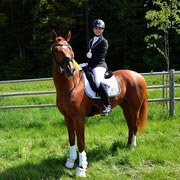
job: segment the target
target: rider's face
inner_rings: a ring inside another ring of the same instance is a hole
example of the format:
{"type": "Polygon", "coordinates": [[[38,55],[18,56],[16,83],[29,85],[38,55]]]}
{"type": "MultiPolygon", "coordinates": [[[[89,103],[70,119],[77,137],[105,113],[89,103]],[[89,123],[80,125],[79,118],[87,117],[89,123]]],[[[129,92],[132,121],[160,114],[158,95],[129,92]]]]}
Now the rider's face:
{"type": "Polygon", "coordinates": [[[101,35],[103,33],[104,29],[100,27],[94,27],[93,30],[94,34],[97,36],[101,35]]]}

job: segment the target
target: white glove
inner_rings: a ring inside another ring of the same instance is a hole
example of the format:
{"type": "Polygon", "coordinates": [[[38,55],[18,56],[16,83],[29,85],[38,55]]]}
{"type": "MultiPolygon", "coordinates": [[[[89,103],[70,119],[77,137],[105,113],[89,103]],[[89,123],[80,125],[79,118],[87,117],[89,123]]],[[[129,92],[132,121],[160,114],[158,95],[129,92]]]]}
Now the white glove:
{"type": "Polygon", "coordinates": [[[88,66],[88,63],[82,63],[78,65],[83,68],[84,67],[88,66]]]}

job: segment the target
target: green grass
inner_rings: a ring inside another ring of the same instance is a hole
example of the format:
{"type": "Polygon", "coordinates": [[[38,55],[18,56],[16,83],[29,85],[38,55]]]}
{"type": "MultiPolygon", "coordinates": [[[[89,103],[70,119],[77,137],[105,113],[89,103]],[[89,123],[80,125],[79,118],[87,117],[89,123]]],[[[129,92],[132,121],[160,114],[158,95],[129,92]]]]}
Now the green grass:
{"type": "MultiPolygon", "coordinates": [[[[144,76],[144,78],[145,78],[148,85],[148,86],[155,85],[162,85],[163,84],[163,75],[154,75],[152,76],[144,76]]],[[[180,84],[180,74],[175,74],[175,84],[180,84]]],[[[166,75],[164,75],[164,78],[167,78],[168,80],[169,83],[169,77],[166,75]]]]}
{"type": "MultiPolygon", "coordinates": [[[[86,119],[86,130],[85,134],[86,140],[86,151],[88,160],[87,179],[140,179],[144,180],[149,179],[179,179],[180,175],[180,111],[180,102],[175,102],[175,117],[169,117],[169,113],[167,109],[162,107],[162,103],[154,102],[148,104],[148,120],[146,132],[144,134],[137,137],[137,146],[133,151],[127,148],[128,129],[121,109],[117,107],[114,109],[112,114],[106,117],[96,116],[86,119]]],[[[15,109],[0,110],[0,180],[15,180],[66,179],[74,179],[76,170],[78,166],[78,160],[73,170],[69,170],[64,167],[68,153],[69,148],[67,131],[63,117],[54,106],[49,108],[15,109]]],[[[36,96],[6,97],[0,98],[0,106],[31,104],[42,104],[55,103],[55,95],[43,95],[41,96],[36,96]]],[[[54,84],[50,81],[47,82],[10,84],[0,86],[0,93],[15,92],[54,90],[54,84]]],[[[155,98],[160,98],[162,94],[162,90],[156,90],[152,91],[148,91],[148,97],[152,99],[155,98]]],[[[158,84],[158,80],[153,79],[150,85],[158,84]]],[[[180,90],[176,89],[176,97],[180,96],[180,90]]]]}

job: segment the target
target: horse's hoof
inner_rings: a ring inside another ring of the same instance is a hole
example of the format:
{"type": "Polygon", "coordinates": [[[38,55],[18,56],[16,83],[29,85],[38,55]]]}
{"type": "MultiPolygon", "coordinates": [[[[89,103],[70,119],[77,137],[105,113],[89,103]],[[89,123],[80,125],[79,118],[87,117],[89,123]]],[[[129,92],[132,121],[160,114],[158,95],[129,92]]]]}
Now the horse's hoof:
{"type": "Polygon", "coordinates": [[[135,146],[131,144],[130,146],[130,150],[134,151],[136,146],[135,146]]]}
{"type": "Polygon", "coordinates": [[[78,167],[76,174],[76,176],[81,177],[86,177],[86,169],[85,169],[78,167]]]}
{"type": "Polygon", "coordinates": [[[135,151],[136,146],[132,144],[128,144],[127,147],[128,149],[133,151],[134,149],[135,151]]]}
{"type": "Polygon", "coordinates": [[[66,168],[71,169],[74,167],[74,161],[76,160],[72,160],[68,158],[66,163],[65,166],[66,168]]]}

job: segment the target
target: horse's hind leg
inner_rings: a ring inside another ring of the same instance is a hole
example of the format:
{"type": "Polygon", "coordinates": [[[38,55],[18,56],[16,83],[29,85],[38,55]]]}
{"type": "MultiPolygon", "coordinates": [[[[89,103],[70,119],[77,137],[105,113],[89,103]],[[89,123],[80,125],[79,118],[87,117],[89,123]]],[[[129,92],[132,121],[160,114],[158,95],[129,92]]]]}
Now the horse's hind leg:
{"type": "Polygon", "coordinates": [[[75,131],[73,122],[71,118],[67,117],[65,117],[65,120],[68,131],[69,139],[70,148],[69,149],[69,158],[68,158],[66,163],[65,166],[66,167],[69,169],[73,168],[74,167],[74,163],[77,158],[76,148],[75,143],[75,131]]]}
{"type": "Polygon", "coordinates": [[[140,101],[137,100],[136,102],[131,101],[131,104],[129,104],[129,114],[131,115],[131,119],[127,119],[131,121],[128,126],[129,126],[129,135],[128,144],[130,144],[132,146],[136,146],[136,137],[138,129],[142,132],[144,131],[147,119],[147,96],[146,96],[140,101]]]}
{"type": "Polygon", "coordinates": [[[138,119],[136,118],[138,118],[137,114],[132,112],[130,108],[128,103],[124,103],[121,107],[122,107],[124,116],[126,120],[128,126],[129,132],[128,141],[128,145],[135,146],[136,146],[136,138],[138,123],[137,125],[138,119]]]}

